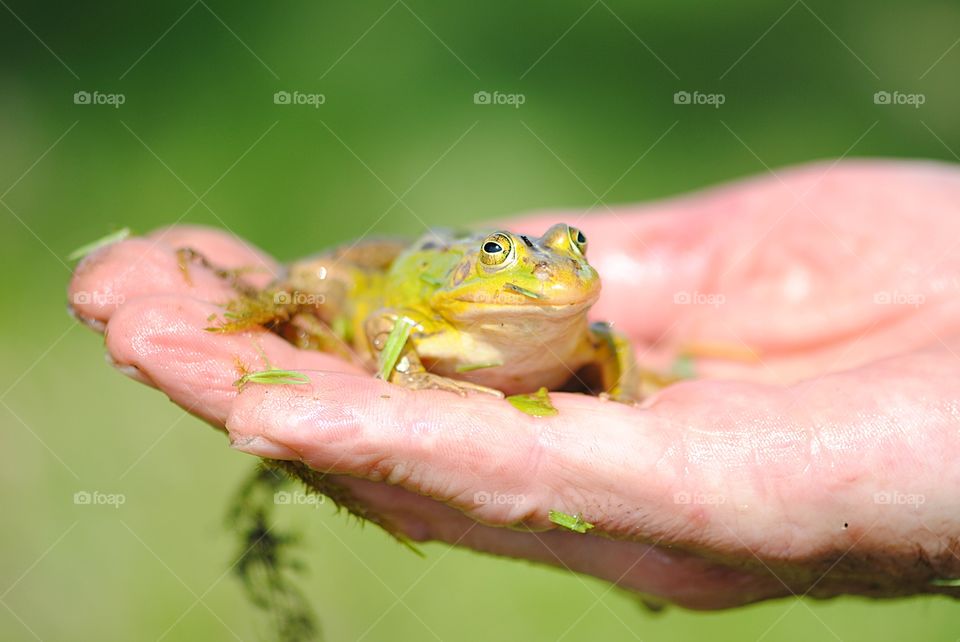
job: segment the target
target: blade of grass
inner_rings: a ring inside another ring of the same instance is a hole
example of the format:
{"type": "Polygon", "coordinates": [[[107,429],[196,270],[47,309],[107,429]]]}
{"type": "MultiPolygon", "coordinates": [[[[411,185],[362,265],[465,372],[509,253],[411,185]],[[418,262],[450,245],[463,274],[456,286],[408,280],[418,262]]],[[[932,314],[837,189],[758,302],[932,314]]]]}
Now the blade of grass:
{"type": "Polygon", "coordinates": [[[553,406],[549,396],[547,388],[541,387],[537,392],[528,394],[523,394],[508,396],[507,401],[520,411],[532,416],[541,417],[552,416],[558,414],[558,410],[553,406]]]}
{"type": "Polygon", "coordinates": [[[306,375],[295,371],[270,368],[272,369],[247,373],[232,383],[241,391],[246,384],[253,383],[275,385],[302,385],[310,383],[311,379],[306,375]]]}
{"type": "Polygon", "coordinates": [[[131,232],[130,228],[125,227],[94,241],[80,247],[76,249],[67,256],[67,260],[72,261],[78,260],[105,246],[118,242],[125,239],[130,236],[131,232]]]}
{"type": "Polygon", "coordinates": [[[580,514],[574,515],[570,515],[561,511],[549,510],[549,519],[551,522],[575,532],[582,534],[595,527],[594,525],[584,520],[580,514]]]}
{"type": "Polygon", "coordinates": [[[380,368],[377,374],[378,378],[388,381],[400,357],[402,351],[406,343],[412,332],[415,322],[406,317],[399,317],[388,336],[384,348],[380,354],[380,368]]]}

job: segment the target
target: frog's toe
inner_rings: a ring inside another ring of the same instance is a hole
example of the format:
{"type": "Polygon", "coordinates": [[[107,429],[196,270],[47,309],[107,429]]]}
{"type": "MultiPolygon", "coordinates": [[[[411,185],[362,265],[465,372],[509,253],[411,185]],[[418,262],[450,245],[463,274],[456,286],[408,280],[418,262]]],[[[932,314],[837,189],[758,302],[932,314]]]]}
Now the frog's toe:
{"type": "Polygon", "coordinates": [[[468,392],[474,392],[492,395],[502,399],[505,395],[498,390],[466,381],[456,380],[429,372],[414,372],[412,373],[397,373],[401,376],[395,378],[394,382],[411,389],[431,389],[452,392],[461,396],[466,396],[468,392]]]}
{"type": "Polygon", "coordinates": [[[603,392],[598,395],[601,400],[625,404],[631,406],[636,406],[642,401],[643,397],[638,395],[631,395],[623,393],[617,393],[603,392]]]}
{"type": "Polygon", "coordinates": [[[454,381],[458,386],[470,391],[491,395],[500,398],[504,398],[504,393],[499,390],[485,386],[464,381],[454,381]]]}

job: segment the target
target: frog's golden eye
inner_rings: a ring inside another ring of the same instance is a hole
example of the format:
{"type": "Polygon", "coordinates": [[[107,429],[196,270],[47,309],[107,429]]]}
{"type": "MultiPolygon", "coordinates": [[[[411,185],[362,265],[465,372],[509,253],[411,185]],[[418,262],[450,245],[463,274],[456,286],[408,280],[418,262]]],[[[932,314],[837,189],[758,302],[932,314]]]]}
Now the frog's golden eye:
{"type": "Polygon", "coordinates": [[[496,267],[504,265],[514,254],[513,249],[513,242],[510,237],[502,233],[496,233],[487,237],[482,244],[479,259],[485,266],[496,267]]]}
{"type": "Polygon", "coordinates": [[[574,246],[585,256],[587,248],[587,239],[583,232],[577,228],[571,227],[569,229],[570,239],[574,246]]]}

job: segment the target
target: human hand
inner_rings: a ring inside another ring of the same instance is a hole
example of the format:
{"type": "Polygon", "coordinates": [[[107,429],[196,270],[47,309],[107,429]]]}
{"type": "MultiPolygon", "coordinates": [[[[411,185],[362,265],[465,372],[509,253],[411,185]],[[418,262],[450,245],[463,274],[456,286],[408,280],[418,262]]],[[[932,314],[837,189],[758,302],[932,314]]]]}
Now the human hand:
{"type": "Polygon", "coordinates": [[[434,540],[555,565],[604,578],[622,587],[692,608],[722,608],[789,594],[893,596],[929,592],[960,595],[960,587],[938,586],[933,579],[960,577],[960,261],[960,169],[934,163],[861,161],[807,166],[677,199],[583,218],[581,213],[550,213],[510,223],[515,231],[538,233],[559,219],[582,228],[590,239],[590,259],[605,281],[594,318],[612,321],[634,341],[641,364],[662,364],[679,351],[698,352],[697,379],[674,384],[634,407],[576,394],[551,393],[558,416],[533,418],[494,398],[400,389],[327,354],[300,351],[270,332],[212,334],[203,329],[234,293],[221,278],[193,263],[185,280],[174,250],[191,246],[221,268],[257,266],[267,272],[248,279],[263,286],[280,267],[263,253],[218,231],[179,226],[112,245],[83,260],[69,288],[75,314],[96,329],[105,329],[108,354],[121,371],[161,390],[186,410],[227,431],[234,448],[268,458],[297,460],[334,475],[360,500],[416,540],[434,540]],[[264,367],[260,348],[274,366],[309,374],[310,385],[233,387],[240,365],[255,371],[264,367]],[[579,515],[596,526],[587,536],[562,530],[546,519],[550,509],[579,515]],[[81,291],[114,295],[77,298],[81,291]]]}

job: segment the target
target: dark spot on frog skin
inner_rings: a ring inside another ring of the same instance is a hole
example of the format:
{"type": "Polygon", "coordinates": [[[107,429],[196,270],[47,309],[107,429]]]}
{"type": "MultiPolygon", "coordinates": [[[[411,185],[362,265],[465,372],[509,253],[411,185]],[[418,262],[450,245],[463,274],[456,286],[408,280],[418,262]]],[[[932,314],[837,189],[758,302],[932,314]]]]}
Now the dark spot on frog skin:
{"type": "Polygon", "coordinates": [[[520,236],[520,237],[522,241],[526,244],[527,247],[533,248],[534,246],[533,244],[527,236],[523,235],[520,236]]]}

